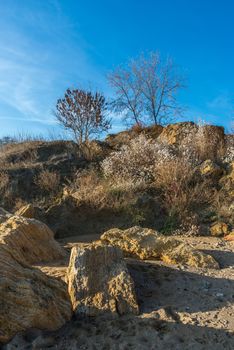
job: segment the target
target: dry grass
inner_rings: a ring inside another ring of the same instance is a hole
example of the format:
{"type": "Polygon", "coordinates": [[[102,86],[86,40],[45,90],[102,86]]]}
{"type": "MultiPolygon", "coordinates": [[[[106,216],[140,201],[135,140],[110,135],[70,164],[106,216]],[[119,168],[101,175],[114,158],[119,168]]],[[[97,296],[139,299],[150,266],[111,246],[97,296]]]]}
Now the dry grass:
{"type": "Polygon", "coordinates": [[[39,175],[36,176],[34,182],[40,189],[46,192],[50,192],[54,193],[54,192],[58,191],[60,183],[60,176],[57,172],[53,171],[46,170],[42,170],[39,175]]]}
{"type": "Polygon", "coordinates": [[[0,168],[3,169],[28,168],[33,167],[33,166],[37,160],[37,147],[42,143],[38,141],[28,141],[30,142],[14,143],[8,144],[1,147],[0,150],[0,168]]]}
{"type": "Polygon", "coordinates": [[[175,159],[159,165],[155,167],[155,180],[154,184],[156,189],[159,191],[163,206],[166,209],[169,216],[177,219],[177,222],[183,223],[194,213],[196,213],[205,205],[212,202],[213,194],[210,188],[209,181],[204,179],[200,181],[196,178],[195,171],[191,165],[183,160],[175,159]]]}
{"type": "Polygon", "coordinates": [[[70,182],[69,189],[73,194],[77,201],[77,206],[84,204],[89,206],[98,210],[104,209],[110,209],[113,211],[119,211],[124,210],[125,212],[129,211],[132,206],[132,204],[136,199],[136,193],[133,191],[127,191],[112,185],[109,180],[102,177],[95,171],[92,171],[85,171],[80,174],[77,174],[72,182],[70,182]]]}

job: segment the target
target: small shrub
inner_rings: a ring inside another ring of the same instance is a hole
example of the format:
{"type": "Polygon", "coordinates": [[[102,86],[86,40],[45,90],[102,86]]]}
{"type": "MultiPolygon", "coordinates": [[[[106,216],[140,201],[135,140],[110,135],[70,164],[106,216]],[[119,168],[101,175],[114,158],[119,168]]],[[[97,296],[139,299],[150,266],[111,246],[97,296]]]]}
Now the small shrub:
{"type": "Polygon", "coordinates": [[[195,174],[194,169],[191,164],[182,159],[177,158],[173,160],[160,164],[155,167],[155,181],[154,183],[155,187],[158,191],[164,207],[167,211],[169,218],[166,226],[174,226],[178,223],[184,223],[193,213],[197,213],[203,206],[209,203],[212,199],[212,192],[210,188],[208,180],[198,181],[195,174]]]}
{"type": "Polygon", "coordinates": [[[88,203],[89,205],[96,206],[101,206],[103,202],[105,199],[105,189],[102,183],[101,182],[99,177],[95,171],[84,171],[76,174],[72,182],[70,182],[70,187],[71,191],[75,194],[75,197],[79,203],[88,203]]]}
{"type": "Polygon", "coordinates": [[[42,170],[38,176],[34,179],[35,184],[43,190],[47,192],[54,192],[59,189],[58,188],[60,183],[60,176],[57,172],[53,171],[46,170],[42,170]]]}

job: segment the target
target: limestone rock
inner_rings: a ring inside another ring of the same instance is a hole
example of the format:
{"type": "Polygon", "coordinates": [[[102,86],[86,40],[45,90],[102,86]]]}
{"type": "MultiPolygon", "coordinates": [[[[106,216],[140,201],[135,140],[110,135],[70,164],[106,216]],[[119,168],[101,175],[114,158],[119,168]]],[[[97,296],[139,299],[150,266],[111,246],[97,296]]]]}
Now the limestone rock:
{"type": "Polygon", "coordinates": [[[123,258],[121,250],[112,246],[97,244],[86,245],[73,247],[67,274],[68,289],[74,310],[76,314],[91,316],[106,312],[122,314],[130,313],[137,314],[138,308],[134,288],[134,283],[129,273],[123,258]]]}
{"type": "Polygon", "coordinates": [[[112,245],[118,247],[123,250],[126,256],[138,258],[145,260],[146,259],[158,259],[170,264],[179,264],[202,268],[219,268],[218,264],[212,256],[211,256],[195,250],[192,247],[173,237],[166,237],[151,229],[147,229],[136,226],[126,230],[112,229],[106,232],[101,236],[101,240],[104,242],[112,245]]]}
{"type": "Polygon", "coordinates": [[[48,262],[54,260],[58,260],[65,257],[65,252],[59,244],[54,240],[53,233],[46,225],[41,222],[34,219],[30,219],[17,216],[11,216],[9,219],[0,225],[0,244],[5,244],[7,249],[13,254],[18,256],[22,260],[26,261],[27,263],[32,264],[39,262],[48,262]]]}
{"type": "Polygon", "coordinates": [[[71,305],[67,291],[66,284],[59,280],[47,276],[38,270],[27,265],[24,260],[12,250],[9,250],[6,244],[0,242],[0,333],[0,344],[8,341],[19,332],[32,328],[36,328],[46,330],[55,330],[61,327],[64,323],[70,319],[71,315],[71,305]]]}
{"type": "Polygon", "coordinates": [[[213,224],[210,228],[210,232],[212,236],[216,236],[216,237],[220,236],[224,236],[228,234],[229,231],[228,226],[226,223],[222,222],[217,222],[213,224]]]}

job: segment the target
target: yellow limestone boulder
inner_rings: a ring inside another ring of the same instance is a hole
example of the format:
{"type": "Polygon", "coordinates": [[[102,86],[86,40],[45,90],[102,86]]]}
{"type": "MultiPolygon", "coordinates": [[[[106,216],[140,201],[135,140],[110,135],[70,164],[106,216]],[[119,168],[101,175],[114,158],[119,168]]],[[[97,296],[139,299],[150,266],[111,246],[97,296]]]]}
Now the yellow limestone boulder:
{"type": "Polygon", "coordinates": [[[70,295],[75,314],[80,315],[93,316],[101,313],[124,314],[132,313],[137,315],[139,311],[134,288],[134,283],[128,271],[122,252],[119,248],[108,245],[95,244],[86,245],[73,247],[71,254],[67,275],[68,290],[70,295]]]}
{"type": "Polygon", "coordinates": [[[0,344],[8,341],[19,332],[31,328],[36,328],[46,330],[55,330],[59,328],[69,320],[72,314],[71,305],[67,291],[67,287],[65,283],[54,278],[49,277],[38,270],[27,265],[26,262],[9,249],[6,244],[1,242],[0,245],[0,344]]]}
{"type": "Polygon", "coordinates": [[[53,238],[53,233],[47,226],[36,220],[15,216],[11,216],[9,219],[0,225],[0,343],[8,342],[16,333],[31,328],[36,328],[48,330],[55,330],[61,327],[64,323],[70,319],[72,312],[71,304],[67,289],[67,285],[62,281],[55,278],[49,277],[37,269],[29,266],[38,261],[43,262],[63,258],[65,254],[63,250],[53,238]]]}
{"type": "Polygon", "coordinates": [[[101,237],[102,242],[118,247],[124,251],[125,256],[139,258],[143,260],[152,259],[161,260],[169,264],[178,264],[187,265],[200,268],[212,268],[216,269],[220,266],[215,259],[211,256],[202,252],[193,249],[192,247],[173,237],[166,237],[151,229],[143,228],[136,226],[126,230],[114,228],[104,233],[101,237]]]}
{"type": "Polygon", "coordinates": [[[32,264],[39,262],[48,262],[54,260],[58,260],[64,258],[65,252],[59,244],[55,241],[53,233],[45,224],[37,220],[16,216],[12,216],[0,225],[0,243],[5,244],[11,252],[22,258],[20,260],[25,260],[27,263],[32,264]]]}

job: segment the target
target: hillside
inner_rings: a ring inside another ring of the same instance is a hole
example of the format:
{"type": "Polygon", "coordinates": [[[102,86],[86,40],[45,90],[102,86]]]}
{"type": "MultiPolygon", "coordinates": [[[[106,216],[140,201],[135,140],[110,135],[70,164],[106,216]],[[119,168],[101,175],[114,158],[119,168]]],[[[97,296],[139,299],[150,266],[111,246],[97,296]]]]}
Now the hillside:
{"type": "Polygon", "coordinates": [[[81,148],[71,141],[31,141],[2,145],[0,153],[1,206],[0,215],[0,269],[5,272],[0,276],[0,343],[3,349],[181,349],[234,349],[233,297],[234,231],[234,135],[225,135],[223,127],[208,125],[200,126],[190,122],[144,128],[139,127],[113,135],[108,135],[104,141],[93,141],[81,148]]]}
{"type": "Polygon", "coordinates": [[[223,128],[212,126],[199,127],[193,123],[179,123],[166,126],[131,130],[108,136],[105,141],[92,141],[89,146],[81,151],[75,143],[68,141],[35,141],[10,144],[2,147],[0,155],[1,173],[1,205],[12,213],[24,205],[31,204],[40,208],[44,219],[53,229],[58,237],[76,234],[99,233],[114,226],[122,228],[138,224],[156,229],[170,234],[177,230],[188,231],[193,227],[203,234],[208,234],[209,226],[218,221],[226,223],[229,232],[233,224],[233,135],[225,135],[223,128]]]}

